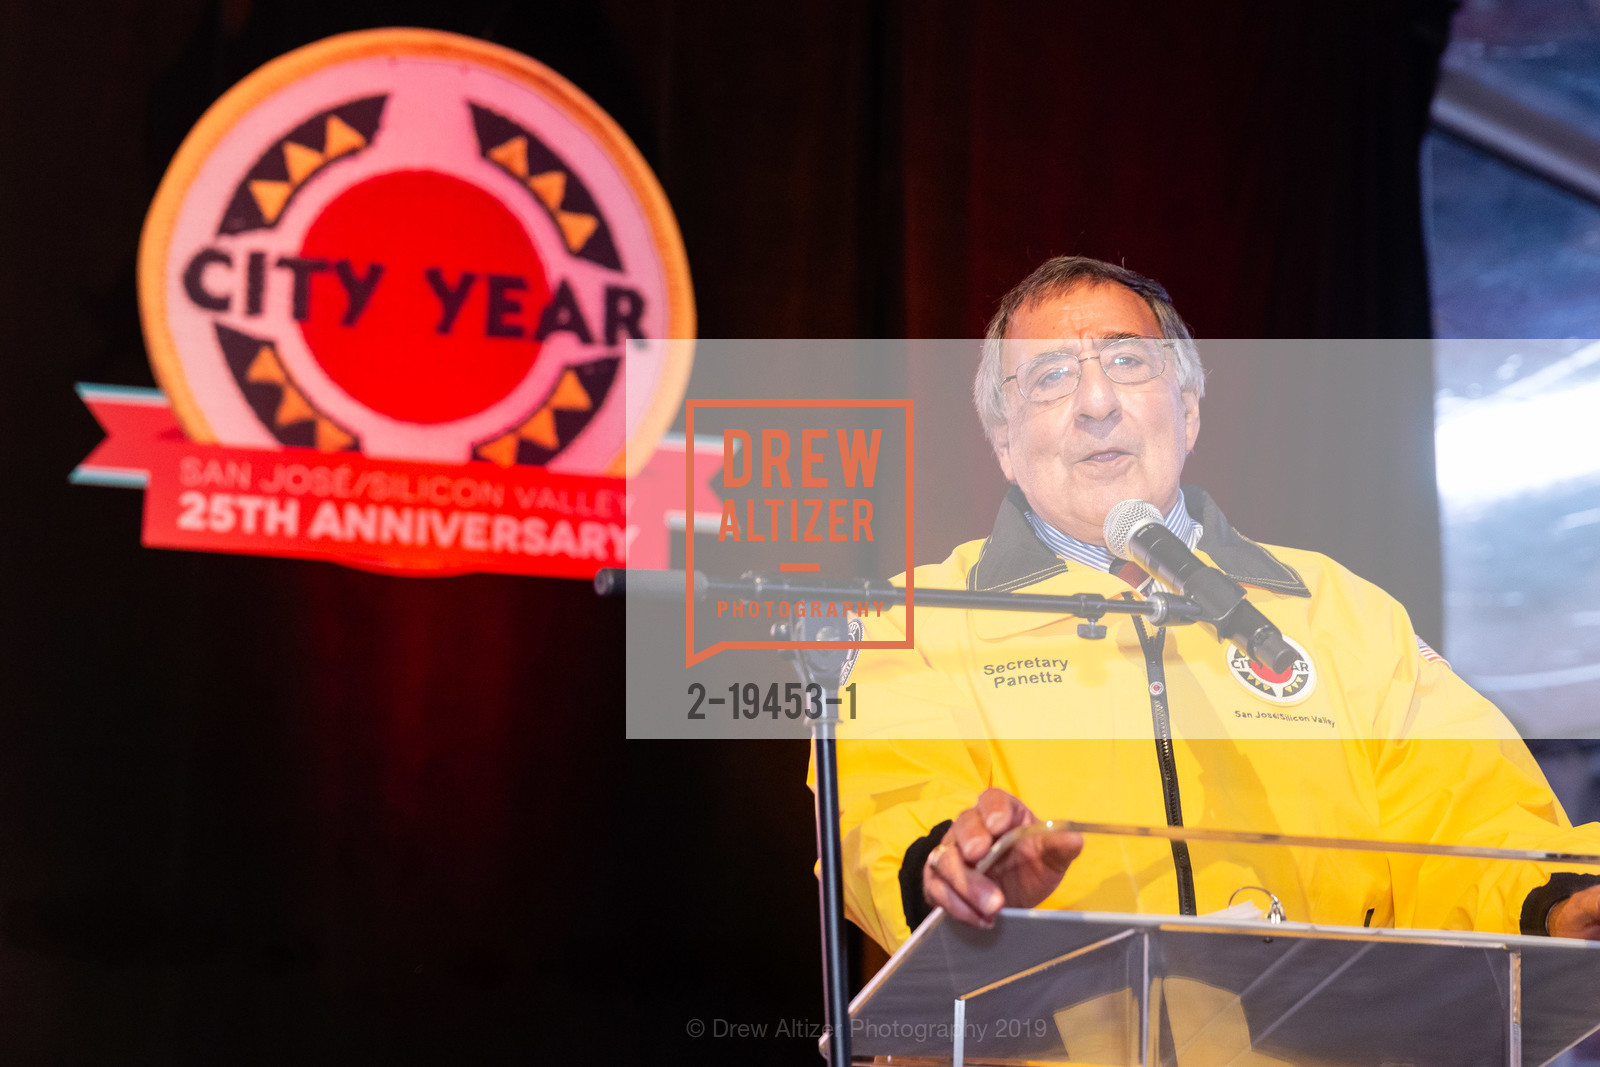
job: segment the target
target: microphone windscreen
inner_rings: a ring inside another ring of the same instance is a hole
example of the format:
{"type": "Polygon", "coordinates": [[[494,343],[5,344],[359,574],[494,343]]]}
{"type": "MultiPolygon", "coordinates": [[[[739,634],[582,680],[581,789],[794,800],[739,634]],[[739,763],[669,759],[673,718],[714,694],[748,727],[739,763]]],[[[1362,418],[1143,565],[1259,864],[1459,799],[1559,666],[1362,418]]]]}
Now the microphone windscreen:
{"type": "Polygon", "coordinates": [[[1115,504],[1108,513],[1103,526],[1103,532],[1106,548],[1115,556],[1122,559],[1131,559],[1127,552],[1128,540],[1136,531],[1149,524],[1161,522],[1161,514],[1158,508],[1146,501],[1131,499],[1115,504]]]}

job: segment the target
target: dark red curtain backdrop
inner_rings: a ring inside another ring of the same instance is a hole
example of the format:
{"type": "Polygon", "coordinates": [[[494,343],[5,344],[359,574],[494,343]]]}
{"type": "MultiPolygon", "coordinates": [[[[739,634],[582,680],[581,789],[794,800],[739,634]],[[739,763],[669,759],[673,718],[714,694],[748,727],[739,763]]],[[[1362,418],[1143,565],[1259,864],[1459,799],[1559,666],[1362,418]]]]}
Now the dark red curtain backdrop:
{"type": "MultiPolygon", "coordinates": [[[[665,1061],[815,1062],[807,1039],[692,1039],[687,1023],[821,1018],[804,747],[624,743],[620,700],[621,609],[571,582],[482,577],[403,581],[323,565],[145,551],[137,546],[138,494],[67,486],[66,475],[99,436],[71,383],[151,384],[134,310],[133,263],[141,215],[172,150],[208,102],[264,60],[335,31],[390,24],[430,25],[494,39],[550,63],[609,109],[655,165],[685,231],[704,337],[976,337],[997,296],[1043,257],[1070,251],[1110,258],[1163,279],[1201,337],[1424,337],[1428,324],[1415,157],[1451,5],[1440,2],[1145,4],[737,3],[381,3],[376,0],[60,0],[0,5],[0,439],[7,479],[0,606],[0,1058],[16,1062],[461,1061],[587,1050],[595,1063],[643,1053],[665,1061]]],[[[1215,362],[1195,471],[1253,536],[1327,549],[1403,595],[1425,632],[1437,633],[1438,573],[1425,358],[1392,366],[1288,365],[1260,346],[1215,362]]],[[[910,360],[873,371],[928,400],[918,444],[920,557],[984,532],[999,485],[964,401],[971,370],[910,360]]],[[[759,380],[805,381],[806,368],[761,368],[759,380]]]]}

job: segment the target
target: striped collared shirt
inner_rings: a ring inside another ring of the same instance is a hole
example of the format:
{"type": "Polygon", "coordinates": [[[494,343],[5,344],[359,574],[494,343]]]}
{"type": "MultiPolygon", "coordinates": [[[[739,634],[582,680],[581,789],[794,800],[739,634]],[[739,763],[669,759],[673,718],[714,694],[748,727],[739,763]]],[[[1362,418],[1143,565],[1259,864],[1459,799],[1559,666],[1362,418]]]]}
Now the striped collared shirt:
{"type": "MultiPolygon", "coordinates": [[[[1106,548],[1088,544],[1059,531],[1049,524],[1036,513],[1030,510],[1026,514],[1027,520],[1037,536],[1048,548],[1059,556],[1106,573],[1112,573],[1114,558],[1106,548]]],[[[1187,513],[1181,493],[1178,501],[1162,520],[1163,525],[1182,540],[1193,551],[1204,529],[1187,513]]]]}

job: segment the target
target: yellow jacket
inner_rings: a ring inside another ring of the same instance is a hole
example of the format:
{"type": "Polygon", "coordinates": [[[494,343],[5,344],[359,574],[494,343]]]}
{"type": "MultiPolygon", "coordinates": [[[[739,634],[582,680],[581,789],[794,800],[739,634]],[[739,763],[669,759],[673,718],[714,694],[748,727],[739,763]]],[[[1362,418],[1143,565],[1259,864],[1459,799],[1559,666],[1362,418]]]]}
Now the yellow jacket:
{"type": "MultiPolygon", "coordinates": [[[[857,717],[841,725],[839,751],[846,904],[850,918],[890,951],[910,935],[901,879],[920,899],[920,868],[935,827],[965,809],[989,786],[1013,793],[1042,818],[1196,827],[1600,853],[1600,825],[1573,830],[1536,764],[1503,715],[1435,658],[1424,657],[1403,607],[1379,589],[1315,552],[1258,546],[1236,534],[1203,491],[1185,487],[1187,508],[1204,527],[1198,554],[1247,585],[1250,600],[1309,654],[1303,668],[1285,679],[1239,677],[1227,646],[1201,625],[1171,628],[1160,647],[1127,616],[1107,616],[1103,640],[1079,636],[1079,619],[1021,613],[916,609],[914,649],[863,652],[851,670],[857,717]],[[1170,721],[1170,748],[1159,743],[1159,697],[1170,721]]],[[[1518,931],[1530,893],[1546,883],[1555,867],[1374,853],[1194,842],[1177,848],[1163,840],[1095,836],[1043,907],[1175,914],[1190,882],[1194,911],[1221,910],[1241,886],[1264,886],[1281,899],[1290,920],[1333,924],[1518,931]]],[[[916,568],[915,587],[1116,595],[1130,591],[1120,579],[1056,557],[1026,527],[1020,494],[1011,491],[989,540],[962,545],[944,563],[916,568]]],[[[867,640],[905,640],[904,609],[867,621],[867,640]]],[[[1531,932],[1541,927],[1549,890],[1536,895],[1531,932]]]]}

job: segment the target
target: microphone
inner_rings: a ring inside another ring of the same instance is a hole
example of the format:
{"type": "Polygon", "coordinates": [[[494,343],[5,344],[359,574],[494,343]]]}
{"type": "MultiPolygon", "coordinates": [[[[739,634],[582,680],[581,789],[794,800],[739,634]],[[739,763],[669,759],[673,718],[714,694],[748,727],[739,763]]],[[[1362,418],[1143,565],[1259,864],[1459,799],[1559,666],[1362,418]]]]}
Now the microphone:
{"type": "Polygon", "coordinates": [[[1278,672],[1288,671],[1301,655],[1286,642],[1278,628],[1246,600],[1244,588],[1222,572],[1204,563],[1185,543],[1162,524],[1160,510],[1143,500],[1126,500],[1112,507],[1102,527],[1107,548],[1116,557],[1135,560],[1173,589],[1197,602],[1202,620],[1212,627],[1220,640],[1226,640],[1245,650],[1251,659],[1278,672]]]}

